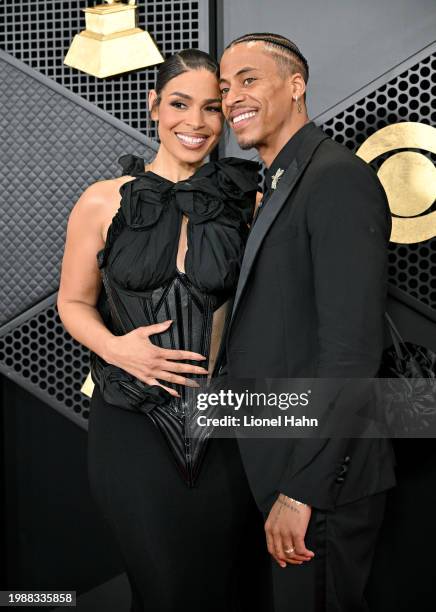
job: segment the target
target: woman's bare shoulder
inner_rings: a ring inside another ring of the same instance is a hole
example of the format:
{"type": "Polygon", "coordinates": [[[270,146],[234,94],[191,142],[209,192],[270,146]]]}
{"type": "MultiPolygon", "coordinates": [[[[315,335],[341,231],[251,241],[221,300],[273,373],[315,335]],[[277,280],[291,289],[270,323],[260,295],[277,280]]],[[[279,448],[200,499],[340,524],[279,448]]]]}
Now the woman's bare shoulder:
{"type": "Polygon", "coordinates": [[[86,188],[80,197],[79,201],[95,206],[102,205],[110,201],[116,200],[119,203],[121,197],[119,191],[121,185],[131,180],[134,177],[126,176],[122,176],[116,178],[97,181],[98,182],[93,183],[86,188]]]}
{"type": "Polygon", "coordinates": [[[89,219],[90,218],[97,220],[104,225],[107,219],[111,219],[120,206],[121,196],[119,190],[122,184],[126,183],[134,177],[123,176],[121,177],[98,181],[89,185],[82,193],[80,197],[77,201],[71,213],[73,217],[89,219]]]}

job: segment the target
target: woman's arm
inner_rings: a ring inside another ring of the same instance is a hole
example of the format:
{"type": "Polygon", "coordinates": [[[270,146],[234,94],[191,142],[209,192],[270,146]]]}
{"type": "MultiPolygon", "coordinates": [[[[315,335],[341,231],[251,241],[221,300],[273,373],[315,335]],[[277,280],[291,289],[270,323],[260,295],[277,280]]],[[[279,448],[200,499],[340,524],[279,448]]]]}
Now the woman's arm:
{"type": "MultiPolygon", "coordinates": [[[[147,384],[159,384],[157,379],[190,386],[196,386],[195,382],[183,377],[185,373],[207,374],[207,370],[201,367],[180,363],[172,360],[205,360],[204,356],[193,352],[163,349],[150,342],[149,336],[166,331],[171,324],[171,321],[153,325],[140,327],[122,336],[115,336],[105,325],[96,307],[101,288],[101,278],[96,259],[97,252],[104,246],[103,230],[109,218],[115,214],[120,198],[119,194],[120,180],[115,179],[110,181],[102,181],[89,186],[76,203],[69,217],[57,304],[59,315],[65,327],[72,337],[97,354],[108,363],[121,368],[147,384]]],[[[165,387],[173,395],[179,395],[172,389],[165,387]]]]}

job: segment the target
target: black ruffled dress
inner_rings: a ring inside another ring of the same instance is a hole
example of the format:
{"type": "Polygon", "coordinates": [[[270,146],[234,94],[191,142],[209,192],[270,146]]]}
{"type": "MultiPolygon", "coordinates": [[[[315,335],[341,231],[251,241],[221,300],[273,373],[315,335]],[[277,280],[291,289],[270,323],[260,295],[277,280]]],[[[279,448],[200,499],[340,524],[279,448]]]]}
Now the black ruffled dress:
{"type": "MultiPolygon", "coordinates": [[[[189,350],[209,356],[214,312],[231,297],[235,289],[257,188],[258,163],[232,158],[204,165],[188,180],[174,183],[144,169],[144,160],[128,154],[120,159],[124,173],[137,178],[121,186],[122,203],[109,228],[105,246],[97,256],[104,284],[106,305],[100,302],[99,307],[106,324],[116,335],[125,334],[138,327],[173,319],[173,323],[167,332],[155,336],[152,341],[164,348],[189,350]],[[188,248],[185,259],[185,272],[178,271],[176,261],[183,214],[188,217],[187,236],[188,248]]],[[[180,387],[181,399],[172,398],[162,387],[147,385],[119,368],[107,364],[95,354],[91,354],[91,374],[105,400],[112,404],[147,414],[166,440],[188,486],[193,486],[198,475],[207,440],[205,436],[190,436],[186,412],[194,403],[192,387],[180,387]]]]}
{"type": "MultiPolygon", "coordinates": [[[[190,438],[186,432],[186,409],[192,399],[190,387],[177,387],[182,397],[174,398],[160,387],[148,385],[91,353],[91,373],[95,384],[89,419],[88,466],[92,492],[117,539],[132,589],[132,611],[168,612],[177,610],[240,611],[269,608],[269,564],[265,546],[262,520],[250,492],[235,439],[190,438]]],[[[183,349],[209,356],[214,312],[234,295],[257,189],[258,164],[234,158],[204,164],[190,179],[174,183],[144,169],[144,160],[128,154],[120,159],[124,174],[136,177],[120,187],[121,203],[108,231],[105,247],[96,255],[104,284],[97,306],[107,327],[118,336],[139,327],[173,319],[169,331],[150,338],[162,348],[183,349]],[[177,256],[183,214],[187,216],[187,249],[184,273],[177,269],[177,256]]]]}

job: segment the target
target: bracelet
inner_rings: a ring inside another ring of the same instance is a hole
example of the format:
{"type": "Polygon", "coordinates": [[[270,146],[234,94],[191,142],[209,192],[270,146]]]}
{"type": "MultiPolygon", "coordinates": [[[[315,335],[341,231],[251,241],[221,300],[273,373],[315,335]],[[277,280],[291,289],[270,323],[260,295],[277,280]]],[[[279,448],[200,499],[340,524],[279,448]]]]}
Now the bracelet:
{"type": "Polygon", "coordinates": [[[282,495],[292,502],[299,506],[307,506],[309,505],[305,503],[297,500],[291,497],[287,496],[283,494],[280,495],[282,495]]]}

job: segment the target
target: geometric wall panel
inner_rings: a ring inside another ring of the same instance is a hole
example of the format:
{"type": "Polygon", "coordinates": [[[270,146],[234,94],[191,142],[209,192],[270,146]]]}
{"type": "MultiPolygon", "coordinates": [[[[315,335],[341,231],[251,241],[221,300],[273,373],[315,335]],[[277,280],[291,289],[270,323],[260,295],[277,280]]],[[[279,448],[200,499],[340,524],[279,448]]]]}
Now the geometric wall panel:
{"type": "Polygon", "coordinates": [[[1,329],[0,342],[0,368],[6,376],[12,379],[83,428],[87,425],[89,398],[79,391],[89,371],[89,351],[71,337],[62,325],[55,304],[57,293],[1,329]]]}
{"type": "MultiPolygon", "coordinates": [[[[428,53],[402,72],[371,90],[370,86],[365,89],[369,92],[327,120],[321,120],[322,127],[334,139],[354,151],[372,134],[385,126],[405,121],[417,122],[432,126],[436,125],[436,53],[434,49],[429,49],[428,53]]],[[[436,311],[436,237],[424,242],[413,244],[390,243],[389,266],[389,282],[436,311]]],[[[381,155],[371,164],[376,171],[391,154],[381,155]]],[[[435,163],[436,155],[424,150],[417,150],[435,163]]],[[[434,203],[423,215],[436,210],[436,204],[434,203]]]]}
{"type": "Polygon", "coordinates": [[[121,170],[117,160],[120,155],[131,152],[151,161],[158,147],[155,142],[17,60],[0,51],[0,98],[2,105],[0,116],[0,157],[2,161],[0,217],[0,371],[82,426],[86,426],[89,401],[79,390],[89,370],[89,351],[73,340],[63,327],[55,307],[68,216],[76,200],[86,187],[97,180],[118,176],[121,170]]]}
{"type": "Polygon", "coordinates": [[[0,288],[0,326],[57,290],[68,216],[75,202],[86,187],[97,180],[121,175],[117,159],[122,154],[135,151],[149,161],[154,156],[157,145],[141,134],[4,53],[0,51],[0,98],[2,105],[0,116],[0,157],[2,161],[2,171],[0,175],[0,211],[0,270],[2,281],[0,288]]]}
{"type": "MultiPolygon", "coordinates": [[[[95,78],[64,65],[63,61],[74,35],[85,28],[85,15],[81,9],[104,2],[92,2],[84,0],[2,0],[0,4],[0,48],[61,85],[150,137],[156,138],[155,127],[149,122],[146,108],[147,92],[155,83],[157,68],[154,66],[104,79],[95,78]]],[[[137,14],[140,27],[149,31],[164,57],[184,48],[200,48],[208,51],[208,0],[138,0],[137,14]]]]}

